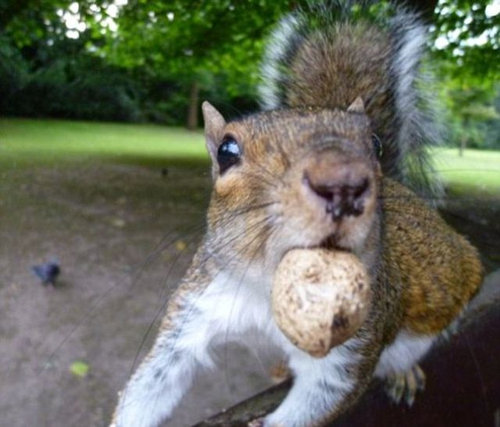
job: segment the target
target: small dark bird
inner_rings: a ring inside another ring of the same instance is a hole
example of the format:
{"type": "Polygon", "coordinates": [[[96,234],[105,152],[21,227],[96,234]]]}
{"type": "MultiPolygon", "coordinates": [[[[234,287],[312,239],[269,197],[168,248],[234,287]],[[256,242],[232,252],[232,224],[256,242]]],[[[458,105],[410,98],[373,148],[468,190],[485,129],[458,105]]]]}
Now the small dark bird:
{"type": "Polygon", "coordinates": [[[167,177],[169,173],[169,172],[168,168],[165,167],[161,169],[161,174],[163,178],[167,177]]]}
{"type": "Polygon", "coordinates": [[[59,264],[57,260],[53,260],[39,265],[37,265],[32,267],[33,273],[41,280],[43,285],[47,285],[50,284],[54,286],[57,278],[61,271],[59,264]]]}

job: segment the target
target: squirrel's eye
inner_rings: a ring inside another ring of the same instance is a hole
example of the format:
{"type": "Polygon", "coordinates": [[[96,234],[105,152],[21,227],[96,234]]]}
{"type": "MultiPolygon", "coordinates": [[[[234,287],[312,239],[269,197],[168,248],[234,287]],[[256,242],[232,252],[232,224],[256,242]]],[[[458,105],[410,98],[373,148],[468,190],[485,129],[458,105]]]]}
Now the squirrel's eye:
{"type": "Polygon", "coordinates": [[[217,161],[219,165],[220,173],[222,173],[232,166],[240,161],[241,150],[237,142],[234,138],[230,136],[226,136],[219,147],[217,153],[217,161]]]}
{"type": "Polygon", "coordinates": [[[380,159],[382,157],[383,153],[383,148],[382,143],[378,136],[376,134],[372,134],[372,141],[376,156],[380,159]]]}

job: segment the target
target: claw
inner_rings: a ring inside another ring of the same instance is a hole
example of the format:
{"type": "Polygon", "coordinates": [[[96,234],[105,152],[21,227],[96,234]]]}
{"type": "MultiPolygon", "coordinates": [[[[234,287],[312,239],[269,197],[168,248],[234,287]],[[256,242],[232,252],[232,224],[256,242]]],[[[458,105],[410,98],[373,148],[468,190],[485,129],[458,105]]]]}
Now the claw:
{"type": "Polygon", "coordinates": [[[417,365],[415,365],[406,372],[394,374],[387,378],[386,391],[388,395],[394,403],[399,404],[403,402],[409,407],[413,405],[417,393],[424,390],[426,377],[424,371],[417,365]]]}
{"type": "Polygon", "coordinates": [[[406,385],[404,393],[404,400],[410,408],[413,404],[415,399],[415,395],[417,391],[417,382],[412,368],[407,374],[406,377],[406,385]]]}
{"type": "Polygon", "coordinates": [[[272,366],[270,372],[271,379],[274,384],[278,384],[286,380],[292,376],[291,372],[286,362],[282,360],[272,366]]]}
{"type": "Polygon", "coordinates": [[[457,320],[440,333],[442,339],[447,342],[451,340],[459,331],[459,321],[457,320]]]}
{"type": "Polygon", "coordinates": [[[414,365],[412,369],[413,369],[417,382],[417,390],[422,392],[425,388],[426,381],[426,377],[425,373],[417,363],[416,365],[414,365]]]}
{"type": "Polygon", "coordinates": [[[390,378],[387,390],[389,396],[395,403],[399,403],[401,401],[404,391],[405,387],[405,383],[404,374],[395,374],[390,378]]]}

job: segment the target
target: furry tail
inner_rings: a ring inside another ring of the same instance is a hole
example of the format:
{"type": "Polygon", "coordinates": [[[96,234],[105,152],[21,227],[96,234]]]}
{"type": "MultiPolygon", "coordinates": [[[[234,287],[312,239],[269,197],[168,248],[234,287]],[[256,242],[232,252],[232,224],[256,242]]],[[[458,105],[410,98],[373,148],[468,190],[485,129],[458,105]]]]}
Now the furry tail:
{"type": "Polygon", "coordinates": [[[345,109],[360,95],[363,99],[375,132],[382,141],[384,149],[382,165],[385,174],[409,186],[421,194],[438,196],[440,192],[439,182],[430,164],[428,149],[440,142],[442,133],[435,120],[436,114],[432,99],[429,95],[431,82],[422,69],[421,61],[425,45],[427,28],[420,20],[417,14],[404,8],[391,5],[377,4],[371,1],[331,1],[319,4],[311,2],[309,7],[290,14],[281,21],[270,38],[261,69],[260,99],[264,109],[288,108],[308,106],[345,109]]]}

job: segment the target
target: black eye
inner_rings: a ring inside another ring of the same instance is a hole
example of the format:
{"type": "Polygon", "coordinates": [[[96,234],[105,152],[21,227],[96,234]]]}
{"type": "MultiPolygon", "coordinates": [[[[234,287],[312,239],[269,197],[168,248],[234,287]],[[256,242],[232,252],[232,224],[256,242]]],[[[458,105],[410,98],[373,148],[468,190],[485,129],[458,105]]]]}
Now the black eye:
{"type": "Polygon", "coordinates": [[[383,148],[382,143],[378,136],[376,134],[372,134],[372,141],[376,156],[380,159],[382,157],[383,153],[383,148]]]}
{"type": "Polygon", "coordinates": [[[219,165],[220,173],[222,173],[232,166],[240,161],[241,150],[237,142],[234,138],[230,136],[226,136],[219,147],[217,153],[217,161],[219,165]]]}

